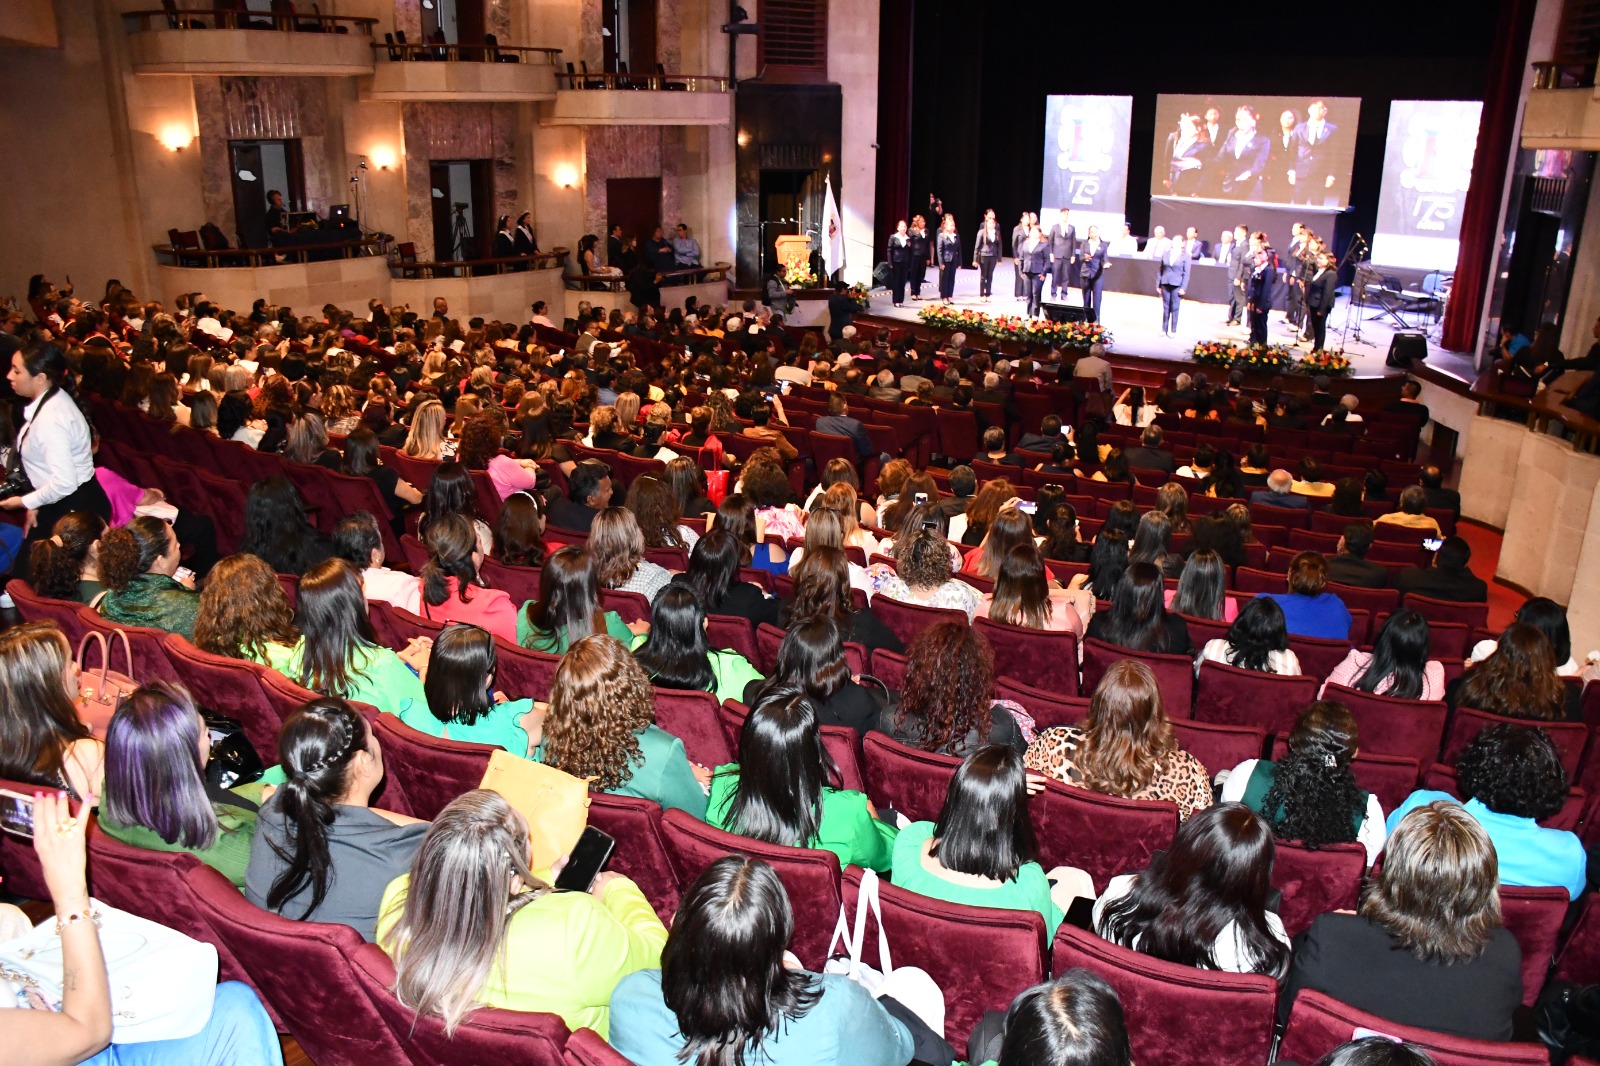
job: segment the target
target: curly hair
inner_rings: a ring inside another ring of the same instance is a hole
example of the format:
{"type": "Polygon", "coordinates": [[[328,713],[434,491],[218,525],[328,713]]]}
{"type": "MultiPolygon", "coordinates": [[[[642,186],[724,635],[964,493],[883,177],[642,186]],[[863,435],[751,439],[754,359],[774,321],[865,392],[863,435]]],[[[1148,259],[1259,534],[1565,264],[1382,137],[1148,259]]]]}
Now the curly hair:
{"type": "Polygon", "coordinates": [[[654,721],[654,700],[649,678],[619,640],[601,633],[574,642],[562,659],[551,686],[548,711],[544,725],[544,762],[576,776],[590,778],[596,791],[615,791],[632,778],[631,764],[641,757],[638,734],[654,721]]]}
{"type": "Polygon", "coordinates": [[[31,580],[36,593],[58,599],[77,600],[84,569],[99,538],[107,529],[107,521],[92,512],[74,511],[63,516],[53,525],[50,537],[36,541],[32,547],[30,556],[31,580]]]}
{"type": "Polygon", "coordinates": [[[760,463],[752,460],[743,471],[743,491],[758,509],[780,508],[790,501],[793,489],[781,467],[772,463],[760,463]]]}
{"type": "Polygon", "coordinates": [[[1366,808],[1366,795],[1356,782],[1350,764],[1360,744],[1357,723],[1344,705],[1333,701],[1315,701],[1301,712],[1289,737],[1287,755],[1277,763],[1274,781],[1261,801],[1261,811],[1279,838],[1298,841],[1311,848],[1356,841],[1358,827],[1366,808]]]}
{"type": "Polygon", "coordinates": [[[460,462],[470,470],[484,470],[490,459],[494,458],[501,446],[501,435],[493,419],[485,415],[478,415],[467,421],[463,427],[457,457],[460,462]]]}
{"type": "Polygon", "coordinates": [[[940,586],[950,580],[953,569],[948,541],[938,530],[920,529],[908,539],[896,546],[896,570],[899,577],[911,588],[927,588],[940,586]]]}
{"type": "Polygon", "coordinates": [[[673,493],[663,481],[651,475],[642,475],[635,478],[627,492],[626,505],[634,516],[648,548],[688,548],[678,526],[682,515],[673,493]]]}
{"type": "Polygon", "coordinates": [[[929,752],[948,752],[963,747],[969,734],[975,731],[981,740],[989,735],[995,655],[987,639],[969,625],[952,621],[936,623],[921,632],[908,648],[905,679],[895,723],[897,733],[903,731],[908,723],[919,723],[917,746],[929,752]]]}
{"type": "Polygon", "coordinates": [[[125,525],[107,530],[100,538],[98,568],[102,584],[114,590],[123,590],[137,577],[150,571],[151,567],[167,552],[174,535],[170,524],[151,516],[138,516],[125,525]]]}
{"type": "Polygon", "coordinates": [[[1540,728],[1500,723],[1484,728],[1457,757],[1456,768],[1462,796],[1479,800],[1493,812],[1524,818],[1545,819],[1562,809],[1568,793],[1568,781],[1558,753],[1548,734],[1540,728]]]}
{"type": "Polygon", "coordinates": [[[265,561],[254,555],[240,553],[223,558],[213,567],[200,597],[194,631],[195,645],[205,651],[232,658],[264,661],[267,643],[292,644],[297,638],[293,624],[293,611],[275,572],[265,561]]]}

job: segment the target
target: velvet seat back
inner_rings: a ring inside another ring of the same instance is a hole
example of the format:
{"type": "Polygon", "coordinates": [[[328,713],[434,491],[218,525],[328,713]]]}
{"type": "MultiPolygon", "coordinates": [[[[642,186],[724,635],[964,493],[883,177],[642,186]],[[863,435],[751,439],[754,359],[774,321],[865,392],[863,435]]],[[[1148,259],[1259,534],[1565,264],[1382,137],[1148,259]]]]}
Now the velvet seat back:
{"type": "Polygon", "coordinates": [[[1510,1043],[1465,1039],[1392,1022],[1349,1006],[1315,990],[1305,989],[1297,993],[1278,1051],[1278,1059],[1313,1064],[1327,1053],[1354,1038],[1358,1029],[1369,1030],[1396,1040],[1403,1040],[1420,1046],[1437,1066],[1549,1066],[1549,1054],[1542,1044],[1510,1043]]]}
{"type": "Polygon", "coordinates": [[[167,657],[198,707],[232,718],[240,722],[248,739],[266,765],[277,762],[277,739],[282,723],[272,703],[263,691],[255,671],[245,662],[203,651],[178,634],[169,634],[164,641],[167,657]]]}
{"type": "MultiPolygon", "coordinates": [[[[1276,980],[1265,975],[1225,973],[1171,963],[1113,945],[1091,933],[1063,923],[1054,940],[1052,973],[1056,976],[1079,966],[1105,979],[1119,995],[1131,1044],[1132,1061],[1142,1066],[1258,1066],[1266,1062],[1273,1035],[1278,987],[1276,980]]],[[[1296,1060],[1311,1064],[1319,1056],[1296,1060]]]]}
{"type": "Polygon", "coordinates": [[[1567,891],[1560,887],[1534,887],[1502,885],[1499,890],[1502,917],[1505,927],[1516,938],[1522,954],[1523,1004],[1531,1007],[1537,999],[1548,974],[1568,907],[1567,891]]]}
{"type": "Polygon", "coordinates": [[[1244,669],[1208,660],[1201,663],[1195,703],[1195,719],[1204,722],[1258,727],[1269,733],[1290,731],[1302,710],[1315,699],[1320,683],[1318,678],[1301,675],[1280,675],[1244,669]]]}
{"type": "Polygon", "coordinates": [[[1162,696],[1163,708],[1170,719],[1194,717],[1193,704],[1194,669],[1192,657],[1186,654],[1167,654],[1135,651],[1092,638],[1083,641],[1082,692],[1092,695],[1111,666],[1122,659],[1134,659],[1145,664],[1154,675],[1162,696]]]}
{"type": "MultiPolygon", "coordinates": [[[[866,793],[866,781],[860,753],[860,739],[855,730],[847,726],[821,726],[819,732],[823,748],[832,761],[837,772],[830,782],[834,787],[866,793]]],[[[744,722],[750,711],[744,704],[728,699],[718,709],[719,720],[734,760],[738,761],[738,745],[744,722]]]]}
{"type": "Polygon", "coordinates": [[[1593,982],[1595,973],[1600,973],[1600,894],[1590,892],[1583,901],[1579,916],[1556,958],[1552,976],[1556,979],[1580,983],[1593,982]]]}
{"type": "MultiPolygon", "coordinates": [[[[94,609],[84,604],[79,610],[84,632],[96,630],[107,635],[109,646],[112,651],[112,670],[123,670],[123,657],[118,650],[121,641],[111,640],[111,634],[118,629],[126,635],[132,658],[131,676],[143,683],[158,681],[177,683],[182,681],[165,652],[164,641],[168,635],[167,631],[146,627],[116,624],[94,609]]],[[[100,664],[99,655],[90,649],[85,668],[87,673],[89,661],[97,671],[100,664]]]]}
{"type": "Polygon", "coordinates": [[[1156,851],[1169,847],[1178,826],[1178,808],[1169,802],[1122,799],[1050,781],[1044,791],[1029,798],[1029,811],[1040,853],[1039,860],[1046,871],[1061,864],[1085,870],[1092,878],[1097,892],[1102,892],[1112,877],[1145,869],[1156,851]]]}
{"type": "Polygon", "coordinates": [[[1366,866],[1366,849],[1359,843],[1333,844],[1315,850],[1298,843],[1279,840],[1276,844],[1271,883],[1283,894],[1277,912],[1289,936],[1293,937],[1305,930],[1318,915],[1338,910],[1356,910],[1366,866]]]}
{"type": "Polygon", "coordinates": [[[1021,683],[1063,696],[1076,696],[1078,692],[1078,664],[1077,637],[1069,632],[1050,632],[1000,623],[979,615],[974,621],[974,628],[986,636],[994,650],[995,674],[1009,677],[1021,683]]]}
{"type": "Polygon", "coordinates": [[[669,924],[680,899],[678,879],[668,851],[662,829],[662,808],[652,800],[598,792],[591,792],[588,816],[589,824],[613,837],[617,845],[606,868],[627,876],[639,887],[663,921],[669,924]]]}
{"type": "Polygon", "coordinates": [[[1091,700],[1085,696],[1069,696],[1027,685],[1007,676],[997,676],[993,694],[996,700],[1010,700],[1020,704],[1033,718],[1036,726],[1040,731],[1052,727],[1078,724],[1087,716],[1091,700]]]}
{"type": "Polygon", "coordinates": [[[772,865],[787,890],[794,916],[794,933],[790,948],[808,970],[819,971],[826,960],[828,945],[842,905],[842,882],[838,858],[832,852],[774,845],[718,830],[676,809],[664,812],[661,829],[682,891],[686,891],[710,864],[725,855],[740,854],[760,858],[772,865]]]}
{"type": "Polygon", "coordinates": [[[1261,756],[1266,740],[1266,731],[1256,727],[1218,724],[1175,718],[1171,723],[1179,746],[1200,761],[1212,779],[1221,771],[1230,770],[1245,760],[1261,756]]]}
{"type": "Polygon", "coordinates": [[[489,587],[504,590],[519,609],[528,601],[538,599],[541,568],[537,567],[510,565],[491,558],[485,558],[481,564],[480,576],[489,587]]]}
{"type": "Polygon", "coordinates": [[[79,613],[83,605],[75,600],[62,600],[37,594],[28,583],[20,579],[13,579],[5,585],[6,593],[11,596],[17,612],[25,622],[54,622],[75,650],[80,639],[89,628],[79,613]]]}
{"type": "Polygon", "coordinates": [[[683,742],[689,759],[704,766],[714,767],[733,761],[733,756],[718,716],[718,703],[714,695],[706,692],[658,688],[654,689],[656,725],[683,742]]]}
{"type": "Polygon", "coordinates": [[[1588,727],[1582,723],[1542,721],[1504,716],[1468,707],[1458,707],[1452,717],[1444,737],[1442,761],[1452,766],[1458,756],[1483,729],[1491,725],[1506,724],[1537,727],[1548,735],[1556,750],[1569,781],[1578,780],[1584,749],[1589,737],[1588,727]]]}
{"type": "Polygon", "coordinates": [[[523,648],[497,635],[495,639],[497,662],[496,688],[514,699],[547,700],[562,657],[523,648]]]}
{"type": "Polygon", "coordinates": [[[750,620],[741,616],[707,615],[706,637],[709,647],[737,652],[753,664],[758,660],[758,650],[754,628],[750,620]]]}
{"type": "Polygon", "coordinates": [[[635,1066],[632,1062],[613,1049],[605,1040],[592,1030],[583,1028],[572,1033],[564,1050],[564,1060],[567,1066],[635,1066]]]}
{"type": "Polygon", "coordinates": [[[479,787],[495,750],[494,746],[433,737],[411,728],[393,714],[379,714],[375,728],[389,774],[401,782],[415,817],[432,821],[457,797],[479,787]]]}
{"type": "Polygon", "coordinates": [[[868,796],[879,809],[890,808],[914,821],[936,821],[944,802],[950,781],[962,762],[958,758],[911,748],[877,732],[870,732],[862,738],[864,765],[868,796]]]}
{"type": "Polygon", "coordinates": [[[872,606],[873,612],[883,624],[898,636],[908,649],[923,630],[939,622],[952,621],[967,624],[965,611],[931,607],[900,601],[884,594],[874,597],[872,606]]]}

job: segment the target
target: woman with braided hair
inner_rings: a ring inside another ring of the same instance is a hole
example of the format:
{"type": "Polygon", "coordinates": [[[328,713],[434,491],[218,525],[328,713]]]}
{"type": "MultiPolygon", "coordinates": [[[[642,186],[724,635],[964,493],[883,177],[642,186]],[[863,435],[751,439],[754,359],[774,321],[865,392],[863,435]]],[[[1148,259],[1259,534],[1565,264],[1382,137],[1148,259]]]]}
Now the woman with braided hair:
{"type": "Polygon", "coordinates": [[[1218,802],[1241,801],[1264,816],[1278,839],[1299,842],[1316,849],[1334,843],[1360,842],[1366,849],[1369,866],[1382,851],[1386,836],[1384,814],[1377,797],[1360,789],[1349,766],[1360,746],[1357,722],[1342,703],[1317,700],[1300,713],[1288,742],[1288,753],[1279,761],[1248,759],[1225,775],[1218,802]]]}

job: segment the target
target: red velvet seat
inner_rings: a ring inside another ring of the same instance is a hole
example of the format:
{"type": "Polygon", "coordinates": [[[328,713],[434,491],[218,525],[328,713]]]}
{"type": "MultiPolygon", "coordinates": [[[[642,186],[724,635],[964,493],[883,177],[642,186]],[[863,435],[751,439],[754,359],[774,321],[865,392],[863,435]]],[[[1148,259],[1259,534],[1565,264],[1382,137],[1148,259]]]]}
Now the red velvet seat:
{"type": "Polygon", "coordinates": [[[1393,755],[1415,759],[1424,766],[1435,760],[1443,738],[1448,709],[1442,701],[1405,700],[1366,692],[1339,685],[1327,685],[1324,698],[1342,703],[1349,709],[1358,724],[1361,753],[1393,755]]]}
{"type": "Polygon", "coordinates": [[[1516,939],[1522,952],[1523,1004],[1531,1007],[1537,999],[1549,972],[1569,903],[1566,889],[1559,887],[1502,886],[1499,890],[1503,923],[1516,939]]]}
{"type": "Polygon", "coordinates": [[[838,856],[828,851],[777,846],[718,830],[679,810],[669,810],[663,814],[662,831],[682,891],[688,889],[710,863],[728,854],[742,854],[762,859],[771,864],[786,888],[794,915],[794,934],[790,948],[808,970],[819,971],[825,961],[828,947],[842,904],[842,881],[838,856]]]}
{"type": "MultiPolygon", "coordinates": [[[[80,617],[83,621],[85,630],[96,629],[109,636],[113,631],[120,630],[126,635],[132,656],[132,676],[141,683],[156,681],[181,682],[181,678],[166,654],[164,641],[169,634],[163,630],[145,627],[115,624],[86,605],[80,608],[80,617]]],[[[121,642],[112,640],[109,644],[112,654],[112,670],[122,669],[123,656],[115,650],[121,642]]],[[[95,669],[99,667],[98,656],[93,655],[95,669]]]]}
{"type": "Polygon", "coordinates": [[[15,607],[24,622],[54,622],[66,637],[74,652],[83,635],[90,628],[81,616],[80,611],[84,605],[75,600],[61,600],[36,594],[27,582],[20,579],[13,579],[5,585],[5,590],[12,598],[15,607]]]}
{"type": "Polygon", "coordinates": [[[519,609],[530,600],[538,599],[541,569],[537,567],[514,566],[486,557],[481,564],[480,575],[487,586],[507,592],[513,602],[519,609]]]}
{"type": "Polygon", "coordinates": [[[718,702],[712,693],[665,689],[657,687],[654,691],[656,725],[683,742],[689,759],[704,766],[714,767],[733,761],[732,751],[723,732],[718,716],[718,702]]]}
{"type": "MultiPolygon", "coordinates": [[[[1351,611],[1364,610],[1374,619],[1386,614],[1393,613],[1399,609],[1400,593],[1392,589],[1368,589],[1328,582],[1326,590],[1335,593],[1351,611]]],[[[1355,641],[1363,644],[1377,636],[1375,632],[1352,635],[1355,641]]]]}
{"type": "Polygon", "coordinates": [[[1577,779],[1583,753],[1589,734],[1588,727],[1582,723],[1557,722],[1508,717],[1468,707],[1458,707],[1452,717],[1444,737],[1441,761],[1453,765],[1458,755],[1480,731],[1490,725],[1509,724],[1526,727],[1531,726],[1542,729],[1553,742],[1569,781],[1577,779]]]}
{"type": "Polygon", "coordinates": [[[244,969],[257,991],[271,1004],[306,1053],[319,1066],[370,1066],[373,1062],[407,1062],[392,1031],[356,981],[351,960],[364,943],[360,935],[349,926],[290,920],[255,907],[218,872],[200,864],[183,875],[195,908],[244,969]]]}
{"type": "MultiPolygon", "coordinates": [[[[1362,740],[1363,748],[1351,764],[1352,772],[1361,788],[1376,795],[1385,812],[1395,810],[1418,786],[1422,764],[1415,758],[1371,753],[1365,750],[1365,736],[1362,740]]],[[[1281,761],[1287,752],[1287,736],[1278,733],[1273,742],[1271,756],[1274,761],[1281,761]]]]}
{"type": "Polygon", "coordinates": [[[1092,695],[1106,672],[1115,662],[1129,658],[1138,660],[1150,668],[1155,677],[1162,696],[1165,713],[1171,718],[1193,718],[1193,693],[1194,675],[1193,658],[1185,654],[1160,654],[1152,652],[1137,652],[1088,637],[1083,643],[1082,691],[1092,695]]]}
{"type": "Polygon", "coordinates": [[[1269,733],[1290,731],[1301,711],[1315,699],[1320,683],[1319,678],[1300,675],[1279,675],[1241,668],[1208,660],[1201,663],[1195,705],[1195,718],[1200,721],[1259,727],[1269,733]]]}
{"type": "Polygon", "coordinates": [[[1099,893],[1114,875],[1144,870],[1156,851],[1169,846],[1178,826],[1178,807],[1168,802],[1123,799],[1061,784],[1051,779],[1043,792],[1029,798],[1029,811],[1040,853],[1038,859],[1046,871],[1061,865],[1077,867],[1090,874],[1099,893]]]}
{"type": "Polygon", "coordinates": [[[1297,993],[1278,1051],[1278,1059],[1313,1064],[1327,1053],[1356,1037],[1358,1030],[1368,1030],[1392,1039],[1408,1041],[1423,1048],[1437,1066],[1549,1066],[1549,1054],[1542,1044],[1512,1043],[1472,1040],[1395,1023],[1346,1005],[1318,991],[1307,989],[1297,993]]]}
{"type": "Polygon", "coordinates": [[[1366,869],[1366,849],[1359,843],[1336,844],[1313,850],[1295,842],[1277,841],[1271,882],[1283,895],[1277,912],[1289,936],[1293,937],[1304,931],[1318,915],[1338,910],[1355,910],[1366,869]]]}
{"type": "Polygon", "coordinates": [[[938,449],[941,454],[958,462],[965,462],[978,452],[980,444],[977,418],[973,412],[939,407],[934,412],[938,435],[938,449]]]}
{"type": "Polygon", "coordinates": [[[409,727],[393,714],[379,714],[375,728],[391,780],[398,782],[409,800],[413,816],[432,821],[457,797],[479,787],[495,750],[493,746],[434,737],[409,727]]]}
{"type": "MultiPolygon", "coordinates": [[[[987,1010],[1005,1012],[1016,995],[1044,980],[1048,972],[1048,943],[1045,923],[1039,912],[975,907],[942,901],[914,893],[880,880],[880,902],[884,926],[889,931],[891,958],[896,967],[915,966],[937,976],[945,998],[945,1036],[956,1048],[966,1048],[968,1036],[987,1010]]],[[[861,870],[852,866],[846,871],[844,889],[846,914],[853,917],[861,870]]],[[[864,962],[881,969],[876,937],[869,933],[863,944],[864,962]]]]}
{"type": "Polygon", "coordinates": [[[1264,592],[1269,593],[1282,594],[1287,592],[1287,578],[1284,574],[1242,566],[1236,568],[1233,582],[1231,588],[1236,591],[1251,596],[1264,592]]]}
{"type": "Polygon", "coordinates": [[[1288,530],[1309,528],[1309,520],[1311,512],[1310,508],[1287,508],[1258,503],[1250,503],[1249,508],[1253,526],[1267,525],[1276,526],[1288,530]]]}
{"type": "Polygon", "coordinates": [[[450,1066],[479,1066],[484,1063],[513,1062],[530,1066],[562,1066],[568,1029],[559,1015],[481,1007],[474,1008],[451,1035],[446,1035],[441,1018],[418,1014],[399,1002],[392,989],[396,976],[392,959],[375,944],[364,944],[354,950],[350,958],[352,976],[369,1003],[386,1024],[391,1034],[409,1056],[405,1061],[450,1066]]]}
{"type": "Polygon", "coordinates": [[[586,1028],[581,1028],[571,1034],[564,1049],[564,1060],[567,1066],[634,1066],[633,1062],[617,1052],[594,1031],[586,1028]]]}
{"type": "Polygon", "coordinates": [[[962,761],[952,756],[925,752],[909,747],[877,732],[869,732],[862,738],[863,760],[868,796],[879,809],[890,808],[915,821],[936,821],[943,805],[950,781],[962,761]]]}
{"type": "Polygon", "coordinates": [[[1021,683],[1063,696],[1076,696],[1078,692],[1078,642],[1075,634],[1068,632],[1051,632],[1000,623],[980,615],[973,620],[974,628],[987,637],[994,650],[995,674],[1008,676],[1021,683]]]}
{"type": "Polygon", "coordinates": [[[258,669],[245,662],[203,651],[178,634],[169,634],[165,640],[165,651],[171,664],[199,707],[233,718],[241,723],[251,744],[267,766],[277,762],[277,739],[282,720],[258,682],[258,669]]]}
{"type": "Polygon", "coordinates": [[[1191,642],[1196,648],[1203,648],[1206,643],[1213,639],[1226,639],[1231,623],[1218,619],[1205,619],[1187,615],[1181,615],[1189,631],[1191,642]]]}
{"type": "MultiPolygon", "coordinates": [[[[1351,641],[1347,639],[1325,639],[1291,635],[1288,640],[1289,650],[1295,653],[1303,675],[1321,679],[1327,678],[1331,673],[1347,656],[1351,648],[1351,641]]],[[[1366,627],[1364,623],[1360,628],[1364,631],[1366,627]]]]}
{"type": "Polygon", "coordinates": [[[649,599],[640,593],[609,589],[603,589],[602,594],[602,603],[605,610],[615,612],[626,622],[648,621],[651,613],[651,605],[649,599]]]}
{"type": "Polygon", "coordinates": [[[759,654],[753,625],[750,619],[740,616],[711,615],[707,615],[706,637],[710,648],[734,651],[743,656],[754,665],[759,654]]]}
{"type": "Polygon", "coordinates": [[[668,854],[661,827],[663,809],[653,801],[636,797],[591,791],[588,823],[610,835],[618,842],[607,868],[629,877],[639,887],[663,921],[669,924],[680,899],[677,877],[668,854]]]}
{"type": "Polygon", "coordinates": [[[1590,892],[1584,899],[1577,919],[1556,957],[1552,978],[1582,984],[1593,982],[1596,974],[1600,972],[1600,894],[1590,892]]]}
{"type": "Polygon", "coordinates": [[[996,678],[993,695],[996,700],[1011,700],[1021,705],[1033,718],[1039,730],[1061,725],[1073,725],[1082,721],[1087,715],[1090,703],[1089,697],[1058,695],[1053,691],[1047,691],[1021,683],[1010,677],[1001,676],[996,678]]]}
{"type": "MultiPolygon", "coordinates": [[[[1063,923],[1054,939],[1051,971],[1054,977],[1079,966],[1105,979],[1119,995],[1131,1045],[1132,1061],[1141,1066],[1258,1066],[1266,1061],[1273,1037],[1278,989],[1277,981],[1265,975],[1224,973],[1171,963],[1113,945],[1091,933],[1063,923]]],[[[1302,1061],[1316,1062],[1316,1055],[1302,1061]]]]}
{"type": "Polygon", "coordinates": [[[1416,611],[1431,623],[1464,624],[1469,630],[1488,626],[1488,605],[1484,603],[1461,603],[1433,598],[1414,593],[1403,596],[1402,607],[1416,611]]]}
{"type": "Polygon", "coordinates": [[[903,654],[897,653],[880,648],[872,650],[870,657],[871,674],[880,680],[892,692],[900,692],[903,687],[909,659],[903,654]]]}
{"type": "Polygon", "coordinates": [[[1247,759],[1260,757],[1266,742],[1266,732],[1258,727],[1228,725],[1181,719],[1171,719],[1172,725],[1180,747],[1200,761],[1211,779],[1224,770],[1230,770],[1247,759]]]}
{"type": "Polygon", "coordinates": [[[967,624],[965,611],[928,607],[896,600],[884,593],[873,598],[873,613],[909,647],[921,631],[939,622],[954,621],[967,624]]]}
{"type": "Polygon", "coordinates": [[[406,566],[411,572],[420,574],[423,568],[430,559],[430,552],[420,538],[410,532],[399,536],[399,543],[402,554],[402,559],[406,566]]]}
{"type": "MultiPolygon", "coordinates": [[[[818,728],[822,746],[834,763],[838,775],[830,782],[836,787],[865,793],[867,791],[860,753],[860,740],[854,729],[847,726],[831,725],[818,728]]],[[[719,718],[730,750],[737,762],[739,738],[749,710],[744,704],[728,699],[718,709],[719,718]]]]}

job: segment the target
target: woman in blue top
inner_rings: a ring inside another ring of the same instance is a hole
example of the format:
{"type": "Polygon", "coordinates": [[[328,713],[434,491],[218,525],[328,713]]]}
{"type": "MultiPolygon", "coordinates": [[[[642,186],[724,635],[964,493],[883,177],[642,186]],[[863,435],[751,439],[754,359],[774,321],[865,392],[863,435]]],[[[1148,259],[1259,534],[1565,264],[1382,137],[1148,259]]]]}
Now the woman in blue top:
{"type": "Polygon", "coordinates": [[[398,715],[405,724],[430,736],[497,746],[521,757],[530,752],[529,733],[522,720],[535,710],[533,699],[507,700],[505,694],[493,690],[498,665],[494,639],[488,631],[474,625],[459,623],[446,626],[434,640],[430,652],[424,685],[426,705],[410,704],[398,715]]]}
{"type": "MultiPolygon", "coordinates": [[[[1560,811],[1568,794],[1568,781],[1553,743],[1543,729],[1501,723],[1482,730],[1457,757],[1456,770],[1465,809],[1485,830],[1497,854],[1500,884],[1515,886],[1559,886],[1567,888],[1570,900],[1578,897],[1585,885],[1586,856],[1582,842],[1572,832],[1541,827],[1537,822],[1560,811]]],[[[1462,802],[1444,791],[1419,790],[1411,794],[1388,818],[1389,833],[1411,810],[1437,800],[1462,802]]]]}
{"type": "Polygon", "coordinates": [[[1348,640],[1352,615],[1338,595],[1326,591],[1328,576],[1327,560],[1317,552],[1301,552],[1292,559],[1288,573],[1288,594],[1264,593],[1259,595],[1276,601],[1283,611],[1288,632],[1291,636],[1343,640],[1348,640]]]}
{"type": "Polygon", "coordinates": [[[711,863],[687,892],[676,913],[659,970],[641,970],[622,980],[611,997],[610,1043],[620,1054],[639,1066],[731,1066],[741,1063],[775,1066],[907,1066],[916,1051],[911,1031],[863,988],[842,975],[808,974],[786,949],[793,932],[793,913],[784,887],[770,866],[761,860],[732,854],[711,863]]]}

